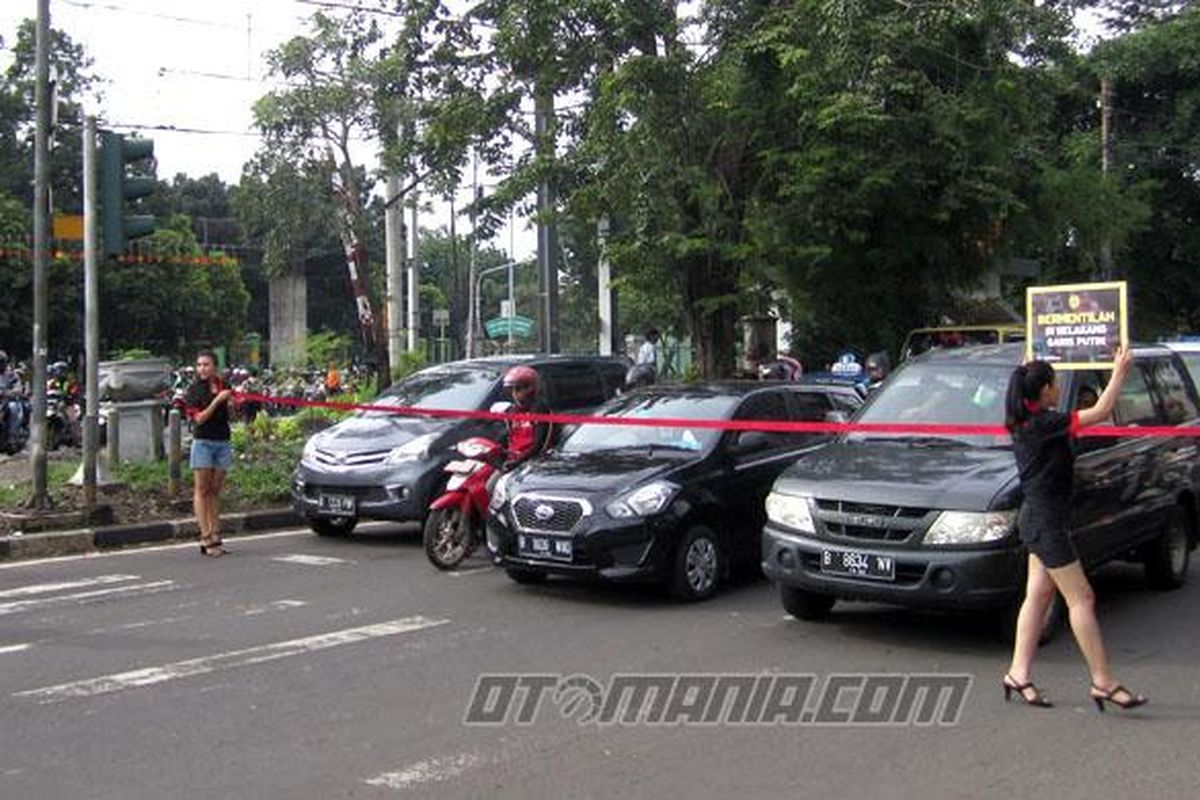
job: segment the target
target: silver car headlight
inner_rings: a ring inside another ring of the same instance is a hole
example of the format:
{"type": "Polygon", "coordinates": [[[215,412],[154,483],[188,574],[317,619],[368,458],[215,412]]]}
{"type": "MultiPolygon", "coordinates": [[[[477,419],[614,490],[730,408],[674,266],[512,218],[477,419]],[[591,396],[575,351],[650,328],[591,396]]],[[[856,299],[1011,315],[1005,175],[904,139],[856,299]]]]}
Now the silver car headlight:
{"type": "Polygon", "coordinates": [[[301,461],[304,463],[310,463],[314,462],[318,443],[319,435],[314,435],[307,440],[302,450],[301,461]]]}
{"type": "Polygon", "coordinates": [[[507,502],[509,485],[512,473],[504,473],[498,479],[492,490],[489,506],[493,511],[497,510],[507,502]]]}
{"type": "Polygon", "coordinates": [[[605,509],[608,514],[615,518],[645,517],[661,512],[675,496],[680,487],[668,481],[656,481],[645,485],[608,504],[605,509]]]}
{"type": "Polygon", "coordinates": [[[811,497],[782,494],[771,491],[766,500],[765,507],[768,518],[772,523],[801,532],[813,534],[816,530],[811,511],[811,497]]]}
{"type": "Polygon", "coordinates": [[[958,545],[977,544],[1000,540],[1009,535],[1015,527],[1017,510],[981,512],[943,511],[925,535],[924,543],[928,545],[958,545]]]}
{"type": "Polygon", "coordinates": [[[430,447],[437,437],[434,432],[416,437],[405,444],[391,450],[385,460],[385,464],[394,465],[424,459],[428,457],[430,447]]]}

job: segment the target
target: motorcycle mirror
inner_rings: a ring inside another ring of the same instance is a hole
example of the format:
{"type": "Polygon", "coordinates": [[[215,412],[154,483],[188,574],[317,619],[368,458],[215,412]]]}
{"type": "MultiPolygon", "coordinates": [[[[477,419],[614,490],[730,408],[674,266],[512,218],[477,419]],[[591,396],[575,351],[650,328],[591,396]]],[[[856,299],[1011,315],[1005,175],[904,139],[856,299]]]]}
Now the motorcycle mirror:
{"type": "Polygon", "coordinates": [[[512,408],[512,403],[507,401],[497,401],[490,406],[489,411],[496,414],[509,414],[512,408]]]}

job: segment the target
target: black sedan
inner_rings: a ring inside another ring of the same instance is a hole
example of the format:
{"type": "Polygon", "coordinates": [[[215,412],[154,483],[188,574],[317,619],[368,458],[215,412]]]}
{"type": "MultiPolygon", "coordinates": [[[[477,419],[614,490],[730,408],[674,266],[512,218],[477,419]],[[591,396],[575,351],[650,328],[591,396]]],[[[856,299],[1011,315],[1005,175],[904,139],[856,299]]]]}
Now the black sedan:
{"type": "Polygon", "coordinates": [[[676,596],[694,601],[712,596],[734,562],[756,563],[766,495],[775,477],[804,451],[828,438],[820,434],[792,432],[726,431],[686,424],[690,420],[841,421],[856,402],[830,387],[764,382],[727,382],[682,386],[655,386],[617,398],[600,409],[599,414],[642,420],[678,420],[670,425],[627,425],[582,424],[571,430],[551,453],[501,478],[494,490],[488,524],[488,547],[495,561],[518,583],[536,582],[552,574],[620,581],[666,581],[676,596]]]}

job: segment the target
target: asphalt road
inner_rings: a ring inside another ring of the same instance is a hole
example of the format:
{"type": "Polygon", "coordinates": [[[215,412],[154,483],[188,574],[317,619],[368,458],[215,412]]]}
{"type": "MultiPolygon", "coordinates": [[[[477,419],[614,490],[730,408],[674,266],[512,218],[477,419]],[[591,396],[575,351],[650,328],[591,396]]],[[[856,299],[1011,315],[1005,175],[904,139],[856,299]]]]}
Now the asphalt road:
{"type": "Polygon", "coordinates": [[[1152,705],[1129,714],[1098,714],[1086,699],[1087,679],[1071,638],[1064,635],[1042,650],[1036,678],[1059,704],[1049,711],[1003,703],[997,682],[1008,652],[980,619],[913,614],[872,606],[840,606],[827,624],[802,623],[786,618],[769,584],[744,581],[705,604],[681,605],[651,589],[607,588],[565,583],[520,587],[480,560],[455,575],[435,572],[412,533],[378,527],[374,533],[336,542],[292,530],[235,541],[227,558],[206,560],[190,545],[0,567],[0,798],[62,798],[615,797],[1013,798],[1037,796],[1194,798],[1200,781],[1196,756],[1200,715],[1200,580],[1171,594],[1146,591],[1135,568],[1113,566],[1097,576],[1101,616],[1121,679],[1152,697],[1152,705]],[[873,725],[583,724],[554,703],[543,703],[531,724],[466,725],[464,718],[480,673],[582,673],[601,682],[634,672],[763,674],[924,673],[966,674],[974,678],[956,723],[873,725]]]}

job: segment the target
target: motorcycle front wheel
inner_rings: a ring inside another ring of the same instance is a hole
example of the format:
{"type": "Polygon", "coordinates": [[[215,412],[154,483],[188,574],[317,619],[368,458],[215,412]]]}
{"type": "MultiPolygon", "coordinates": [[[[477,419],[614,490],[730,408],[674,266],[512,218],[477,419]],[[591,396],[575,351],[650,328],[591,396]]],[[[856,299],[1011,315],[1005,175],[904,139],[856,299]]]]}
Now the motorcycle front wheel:
{"type": "Polygon", "coordinates": [[[453,570],[473,551],[475,544],[471,521],[463,513],[460,507],[456,506],[431,510],[426,518],[423,534],[424,547],[428,558],[435,567],[442,570],[453,570]]]}

